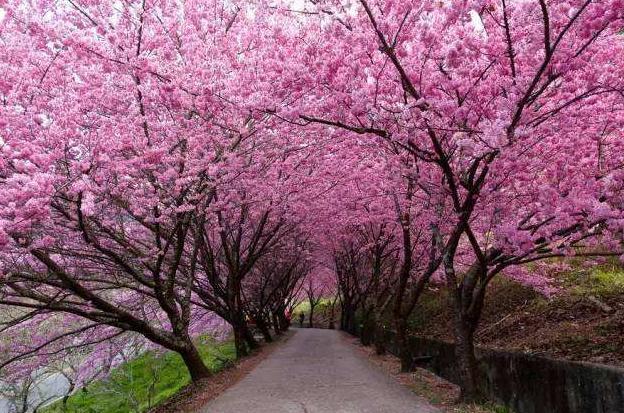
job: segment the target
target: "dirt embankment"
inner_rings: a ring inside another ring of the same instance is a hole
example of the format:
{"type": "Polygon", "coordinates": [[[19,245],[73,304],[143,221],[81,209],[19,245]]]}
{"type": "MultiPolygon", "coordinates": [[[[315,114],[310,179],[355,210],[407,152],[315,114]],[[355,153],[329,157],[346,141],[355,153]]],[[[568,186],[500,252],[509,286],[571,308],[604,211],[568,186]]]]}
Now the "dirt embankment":
{"type": "MultiPolygon", "coordinates": [[[[509,281],[499,281],[492,285],[488,295],[482,321],[476,335],[478,345],[506,350],[518,351],[571,360],[615,365],[624,367],[624,272],[610,272],[609,276],[595,277],[596,269],[588,269],[567,274],[561,278],[562,290],[549,299],[532,290],[509,281]]],[[[412,321],[412,329],[415,334],[451,341],[450,332],[451,316],[446,295],[443,291],[429,291],[422,299],[412,321]]]]}

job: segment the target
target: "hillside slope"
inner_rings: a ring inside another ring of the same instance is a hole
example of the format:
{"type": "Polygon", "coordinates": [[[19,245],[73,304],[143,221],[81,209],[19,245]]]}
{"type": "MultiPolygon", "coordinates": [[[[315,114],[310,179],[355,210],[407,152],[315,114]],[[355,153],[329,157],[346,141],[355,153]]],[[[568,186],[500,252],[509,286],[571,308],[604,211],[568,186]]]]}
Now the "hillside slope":
{"type": "MultiPolygon", "coordinates": [[[[500,349],[525,352],[566,359],[624,366],[624,269],[618,264],[613,262],[590,266],[578,265],[571,270],[553,274],[553,280],[561,286],[560,291],[549,298],[511,281],[501,279],[494,282],[488,295],[482,321],[476,335],[478,345],[500,349]]],[[[415,311],[411,324],[412,334],[451,341],[450,330],[451,317],[445,290],[428,290],[415,311]]]]}

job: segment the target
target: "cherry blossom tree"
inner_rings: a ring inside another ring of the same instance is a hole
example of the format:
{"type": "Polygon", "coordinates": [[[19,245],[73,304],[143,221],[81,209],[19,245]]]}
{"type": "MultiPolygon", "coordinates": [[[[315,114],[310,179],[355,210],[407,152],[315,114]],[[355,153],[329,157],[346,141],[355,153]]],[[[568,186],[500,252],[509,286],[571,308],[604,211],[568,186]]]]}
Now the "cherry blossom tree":
{"type": "Polygon", "coordinates": [[[314,68],[284,82],[295,83],[299,105],[295,110],[283,109],[285,115],[306,123],[391,142],[413,156],[414,185],[429,190],[437,201],[429,211],[440,211],[445,225],[435,226],[439,236],[432,268],[440,266],[453,297],[454,329],[463,394],[466,399],[477,398],[473,336],[479,319],[487,287],[494,276],[529,261],[570,254],[580,248],[587,254],[597,253],[587,241],[592,237],[604,245],[620,229],[621,141],[617,135],[622,123],[621,38],[623,3],[619,1],[518,2],[502,1],[431,2],[361,1],[354,3],[336,1],[310,2],[299,13],[290,11],[300,30],[285,42],[294,50],[297,39],[305,38],[305,45],[292,55],[294,66],[314,68]]]}
{"type": "Polygon", "coordinates": [[[0,227],[2,242],[2,303],[44,313],[59,312],[82,317],[92,323],[84,329],[105,326],[141,334],[149,340],[181,354],[194,380],[209,375],[189,333],[204,319],[204,311],[193,306],[195,275],[200,269],[202,231],[191,230],[199,218],[216,209],[226,209],[231,201],[218,189],[234,182],[242,163],[235,150],[254,136],[250,112],[222,94],[236,80],[230,68],[237,66],[244,25],[234,26],[241,10],[234,5],[215,2],[214,15],[203,17],[203,3],[174,4],[139,2],[118,5],[114,2],[84,5],[73,1],[66,4],[8,2],[5,6],[3,41],[7,46],[2,63],[3,84],[2,183],[3,198],[0,227]]]}
{"type": "Polygon", "coordinates": [[[293,239],[289,237],[286,244],[274,249],[259,261],[254,270],[243,286],[243,293],[247,315],[253,321],[264,337],[267,342],[273,341],[270,330],[271,325],[277,334],[281,333],[286,325],[284,318],[287,310],[294,297],[298,294],[305,278],[309,273],[311,267],[308,256],[308,251],[304,248],[306,243],[300,236],[293,239]]]}
{"type": "MultiPolygon", "coordinates": [[[[2,176],[3,201],[0,222],[3,273],[1,303],[33,310],[33,314],[64,313],[91,321],[69,335],[112,326],[115,335],[129,330],[182,355],[194,380],[208,375],[192,340],[193,333],[213,325],[204,310],[214,311],[233,325],[242,355],[241,333],[249,345],[255,342],[245,325],[241,283],[261,257],[296,223],[288,206],[297,202],[292,196],[296,166],[306,165],[304,157],[295,151],[301,146],[273,130],[265,111],[254,111],[254,98],[245,84],[259,79],[253,56],[260,20],[250,4],[244,9],[233,3],[214,1],[207,15],[204,3],[129,2],[119,6],[116,2],[52,4],[44,1],[28,3],[16,1],[5,4],[3,39],[8,48],[2,59],[2,176]]],[[[282,298],[287,299],[294,284],[289,282],[282,298]]]]}
{"type": "Polygon", "coordinates": [[[306,280],[304,280],[303,288],[308,304],[309,302],[308,328],[314,328],[314,322],[313,318],[316,309],[326,294],[327,290],[328,282],[321,278],[318,274],[310,273],[306,280]]]}
{"type": "MultiPolygon", "coordinates": [[[[538,273],[525,271],[529,262],[574,255],[622,255],[624,175],[622,39],[623,0],[516,1],[508,0],[424,1],[368,0],[260,1],[143,1],[62,2],[8,0],[3,3],[0,67],[0,304],[22,309],[8,328],[62,314],[76,326],[61,335],[107,339],[133,333],[182,355],[194,380],[208,376],[192,337],[215,326],[217,315],[232,326],[240,356],[256,345],[247,321],[252,319],[270,341],[270,323],[278,333],[288,327],[287,313],[306,289],[336,288],[341,305],[341,328],[354,331],[357,312],[375,337],[384,311],[390,313],[404,369],[411,367],[406,324],[430,281],[444,282],[451,293],[454,337],[463,398],[479,399],[474,338],[491,280],[502,275],[542,289],[549,287],[538,273]],[[310,271],[318,264],[335,269],[335,281],[310,271]]],[[[41,338],[32,350],[35,355],[63,340],[55,335],[41,338]]]]}
{"type": "MultiPolygon", "coordinates": [[[[270,223],[270,211],[265,211],[254,221],[246,207],[242,205],[240,214],[231,222],[226,222],[223,213],[217,213],[219,226],[214,233],[204,230],[200,243],[200,257],[199,262],[203,270],[195,280],[193,289],[204,304],[206,308],[220,315],[232,325],[234,331],[237,353],[240,356],[246,355],[249,350],[257,347],[257,343],[248,327],[245,315],[246,308],[243,293],[243,283],[246,277],[250,275],[259,258],[266,253],[279,240],[284,224],[280,220],[270,223]]],[[[198,223],[197,228],[201,228],[204,224],[198,223]]]]}

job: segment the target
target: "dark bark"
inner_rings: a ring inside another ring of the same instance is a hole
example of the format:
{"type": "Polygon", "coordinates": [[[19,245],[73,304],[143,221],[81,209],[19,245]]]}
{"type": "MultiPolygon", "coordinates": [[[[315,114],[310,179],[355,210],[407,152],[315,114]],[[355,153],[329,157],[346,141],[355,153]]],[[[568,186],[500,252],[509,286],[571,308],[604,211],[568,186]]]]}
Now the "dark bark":
{"type": "Polygon", "coordinates": [[[330,302],[329,313],[328,329],[335,329],[335,309],[336,299],[334,299],[334,300],[330,302]]]}
{"type": "Polygon", "coordinates": [[[409,343],[407,332],[407,321],[403,318],[395,319],[396,336],[396,340],[398,349],[401,366],[401,372],[409,372],[413,371],[413,360],[410,348],[409,343]]]}
{"type": "Polygon", "coordinates": [[[69,383],[69,387],[66,392],[62,399],[62,411],[67,413],[68,409],[68,401],[71,395],[72,395],[75,388],[75,383],[72,379],[65,376],[69,383]]]}
{"type": "Polygon", "coordinates": [[[341,311],[341,330],[348,332],[352,334],[356,332],[356,323],[355,310],[351,304],[344,302],[341,311]]]}
{"type": "Polygon", "coordinates": [[[278,314],[278,320],[282,331],[287,331],[290,326],[290,321],[286,316],[284,312],[285,311],[283,311],[278,314]]]}
{"type": "Polygon", "coordinates": [[[239,321],[231,323],[233,329],[234,337],[234,341],[236,353],[237,358],[241,358],[247,356],[249,353],[246,340],[245,329],[242,322],[239,321]]]}
{"type": "Polygon", "coordinates": [[[313,328],[314,326],[313,319],[315,306],[311,306],[310,308],[308,324],[309,328],[313,328]]]}
{"type": "Polygon", "coordinates": [[[257,349],[259,345],[248,326],[246,321],[244,315],[240,314],[230,321],[233,331],[237,359],[249,355],[250,351],[257,349]]]}
{"type": "Polygon", "coordinates": [[[192,381],[195,382],[202,379],[210,377],[211,373],[205,365],[197,349],[193,344],[189,342],[181,349],[177,351],[181,356],[189,372],[192,381]]]}
{"type": "Polygon", "coordinates": [[[490,259],[495,255],[482,256],[480,260],[474,263],[461,279],[461,283],[457,282],[454,266],[448,260],[445,264],[445,271],[451,292],[453,316],[453,331],[456,346],[455,350],[461,390],[460,398],[467,402],[479,402],[486,399],[479,385],[481,373],[476,359],[474,341],[474,335],[479,323],[484,305],[486,288],[489,280],[486,263],[490,259]]]}
{"type": "Polygon", "coordinates": [[[470,321],[464,320],[460,317],[456,317],[454,323],[454,333],[456,346],[455,349],[458,370],[461,383],[461,392],[460,396],[461,400],[469,403],[482,401],[485,399],[479,385],[479,375],[480,373],[475,353],[474,340],[474,333],[475,329],[470,321]]]}
{"type": "Polygon", "coordinates": [[[242,326],[244,338],[245,342],[248,347],[249,350],[252,351],[258,348],[259,348],[259,344],[257,340],[255,338],[247,323],[243,322],[242,326]]]}
{"type": "Polygon", "coordinates": [[[272,320],[272,326],[274,331],[276,335],[281,335],[283,332],[281,324],[278,316],[277,313],[273,312],[271,316],[272,320]]]}
{"type": "Polygon", "coordinates": [[[362,329],[360,333],[360,340],[363,345],[368,346],[372,344],[374,340],[375,324],[375,320],[373,314],[366,315],[365,313],[362,323],[362,329]]]}
{"type": "Polygon", "coordinates": [[[273,341],[268,325],[264,318],[260,317],[255,320],[255,321],[258,328],[263,336],[264,340],[268,343],[273,341]]]}
{"type": "Polygon", "coordinates": [[[386,348],[385,329],[381,326],[378,323],[375,327],[373,342],[375,349],[375,353],[378,355],[382,355],[386,354],[386,348]]]}

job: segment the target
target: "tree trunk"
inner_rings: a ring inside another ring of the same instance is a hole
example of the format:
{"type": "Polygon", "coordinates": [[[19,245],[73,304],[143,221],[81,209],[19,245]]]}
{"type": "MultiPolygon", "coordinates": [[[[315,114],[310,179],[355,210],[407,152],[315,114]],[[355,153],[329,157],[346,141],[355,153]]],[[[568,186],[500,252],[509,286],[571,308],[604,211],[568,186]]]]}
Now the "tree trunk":
{"type": "Polygon", "coordinates": [[[479,370],[476,358],[474,344],[474,334],[475,328],[468,320],[464,320],[461,316],[456,315],[454,324],[454,333],[456,346],[455,351],[460,381],[461,394],[460,395],[461,400],[470,403],[483,401],[484,397],[479,386],[479,370]]]}
{"type": "Polygon", "coordinates": [[[406,320],[401,317],[401,318],[395,320],[396,334],[396,340],[398,348],[399,353],[399,357],[401,365],[401,372],[409,372],[413,371],[413,364],[411,351],[409,347],[409,342],[407,332],[407,324],[406,320]]]}
{"type": "Polygon", "coordinates": [[[352,333],[351,328],[352,324],[351,319],[351,304],[349,300],[344,300],[341,304],[341,312],[340,325],[340,329],[352,333]]]}
{"type": "Polygon", "coordinates": [[[68,381],[69,383],[69,387],[66,392],[62,399],[62,411],[67,413],[68,409],[68,403],[69,399],[73,392],[75,388],[75,384],[74,380],[67,379],[67,377],[65,377],[68,381]]]}
{"type": "Polygon", "coordinates": [[[258,317],[256,320],[256,324],[258,328],[263,336],[265,342],[272,342],[273,340],[266,322],[262,317],[258,317]]]}
{"type": "Polygon", "coordinates": [[[189,343],[187,343],[186,347],[179,351],[179,355],[180,354],[189,372],[192,381],[195,382],[201,379],[207,378],[211,376],[210,372],[204,363],[197,349],[193,343],[189,339],[189,343]]]}
{"type": "MultiPolygon", "coordinates": [[[[386,354],[386,331],[385,327],[380,320],[384,317],[382,315],[386,305],[381,306],[378,302],[373,308],[370,315],[371,321],[371,340],[377,355],[382,355],[386,354]]],[[[386,304],[389,302],[387,300],[386,304]]]]}
{"type": "Polygon", "coordinates": [[[232,324],[234,335],[235,348],[236,352],[236,357],[239,358],[245,357],[249,354],[248,352],[247,345],[245,341],[245,334],[243,329],[240,324],[236,323],[237,324],[232,324]]]}
{"type": "Polygon", "coordinates": [[[271,315],[272,321],[272,325],[276,335],[281,335],[283,331],[281,328],[280,322],[278,317],[277,313],[273,312],[271,315]]]}
{"type": "Polygon", "coordinates": [[[352,334],[356,333],[355,322],[355,317],[354,312],[350,305],[345,305],[341,312],[341,329],[352,334]]]}
{"type": "Polygon", "coordinates": [[[376,355],[382,355],[386,354],[385,337],[385,329],[381,326],[377,324],[374,328],[374,334],[373,339],[376,355]]]}
{"type": "Polygon", "coordinates": [[[290,322],[287,318],[284,312],[285,311],[283,311],[278,314],[278,321],[280,325],[280,329],[283,331],[287,331],[290,326],[290,322]]]}
{"type": "Polygon", "coordinates": [[[335,329],[335,302],[331,302],[333,303],[330,303],[330,312],[328,325],[328,329],[335,329]]]}
{"type": "Polygon", "coordinates": [[[457,288],[452,296],[453,322],[453,328],[455,343],[455,352],[461,391],[460,398],[468,403],[486,401],[483,390],[480,385],[481,381],[481,372],[475,355],[474,334],[479,324],[484,303],[487,284],[478,284],[478,280],[486,280],[486,273],[484,266],[474,264],[470,271],[464,276],[461,286],[457,288]]]}
{"type": "Polygon", "coordinates": [[[365,315],[362,321],[362,328],[360,334],[360,342],[365,346],[369,346],[372,342],[372,325],[373,321],[371,316],[365,315]]]}
{"type": "Polygon", "coordinates": [[[314,307],[315,306],[311,306],[310,308],[308,324],[309,324],[309,328],[313,328],[314,327],[313,323],[314,307]]]}
{"type": "Polygon", "coordinates": [[[23,394],[21,398],[21,410],[19,410],[19,413],[27,413],[29,408],[28,399],[29,392],[27,389],[23,394]]]}
{"type": "Polygon", "coordinates": [[[254,350],[258,348],[259,348],[259,344],[246,322],[243,322],[242,327],[243,331],[243,335],[245,342],[247,345],[249,350],[254,350]]]}

